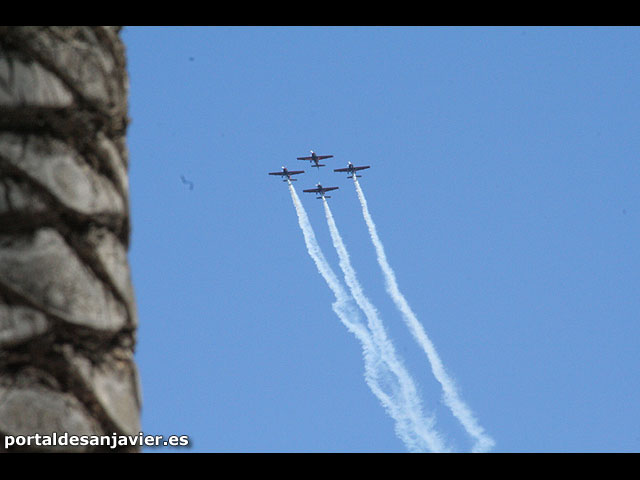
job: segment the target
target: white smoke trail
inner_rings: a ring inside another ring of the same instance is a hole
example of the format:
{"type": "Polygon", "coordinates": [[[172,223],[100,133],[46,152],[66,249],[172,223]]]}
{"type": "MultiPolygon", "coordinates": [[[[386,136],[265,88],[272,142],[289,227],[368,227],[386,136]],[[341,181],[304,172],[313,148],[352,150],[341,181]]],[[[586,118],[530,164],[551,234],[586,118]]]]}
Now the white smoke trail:
{"type": "Polygon", "coordinates": [[[434,418],[423,419],[421,403],[414,382],[395,352],[394,346],[388,337],[377,310],[364,293],[353,268],[345,245],[340,235],[332,213],[326,200],[323,197],[323,202],[326,216],[334,246],[339,256],[339,263],[348,286],[354,299],[367,318],[370,331],[384,361],[397,378],[400,388],[400,395],[408,415],[413,423],[414,427],[425,440],[432,444],[442,444],[439,434],[433,430],[434,418]]]}
{"type": "Polygon", "coordinates": [[[365,364],[365,380],[367,384],[389,414],[396,422],[395,432],[411,452],[419,452],[428,449],[432,451],[446,451],[445,447],[437,439],[430,439],[426,440],[412,431],[411,426],[412,422],[403,409],[395,400],[395,395],[386,393],[380,384],[385,372],[378,348],[373,341],[367,328],[362,322],[349,297],[326,260],[319,246],[305,210],[291,182],[288,182],[291,195],[297,214],[299,224],[304,236],[306,247],[318,270],[333,293],[336,300],[332,306],[334,311],[346,328],[356,336],[362,345],[365,364]]]}
{"type": "Polygon", "coordinates": [[[470,409],[460,397],[454,382],[446,372],[433,344],[399,289],[394,273],[388,262],[374,223],[368,209],[367,201],[356,177],[354,175],[354,182],[359,200],[361,204],[364,218],[377,254],[377,259],[384,275],[386,288],[396,306],[401,313],[411,333],[427,355],[434,376],[442,386],[444,402],[463,426],[469,435],[476,440],[473,450],[475,452],[486,452],[494,446],[494,441],[478,423],[470,409]]]}

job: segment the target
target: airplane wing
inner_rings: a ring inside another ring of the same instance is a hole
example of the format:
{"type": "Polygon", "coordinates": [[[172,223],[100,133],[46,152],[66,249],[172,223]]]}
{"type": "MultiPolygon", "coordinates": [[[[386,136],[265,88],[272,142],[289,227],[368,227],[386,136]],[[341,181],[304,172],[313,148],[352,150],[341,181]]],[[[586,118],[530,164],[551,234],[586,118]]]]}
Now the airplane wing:
{"type": "Polygon", "coordinates": [[[327,188],[323,188],[323,189],[325,192],[328,191],[339,189],[339,187],[325,187],[327,188]]]}
{"type": "Polygon", "coordinates": [[[316,189],[306,189],[302,191],[304,192],[316,193],[320,192],[320,189],[319,188],[314,188],[316,189]]]}
{"type": "Polygon", "coordinates": [[[318,156],[316,157],[320,160],[329,158],[333,158],[333,155],[325,155],[323,156],[318,156]]]}
{"type": "Polygon", "coordinates": [[[314,158],[310,156],[307,157],[297,157],[298,160],[311,160],[314,158]]]}
{"type": "Polygon", "coordinates": [[[288,171],[286,172],[270,172],[267,174],[272,175],[278,175],[282,176],[293,175],[304,173],[304,171],[288,171]]]}
{"type": "Polygon", "coordinates": [[[358,167],[344,168],[334,169],[334,172],[344,172],[357,171],[365,169],[370,168],[370,166],[360,166],[358,167]]]}

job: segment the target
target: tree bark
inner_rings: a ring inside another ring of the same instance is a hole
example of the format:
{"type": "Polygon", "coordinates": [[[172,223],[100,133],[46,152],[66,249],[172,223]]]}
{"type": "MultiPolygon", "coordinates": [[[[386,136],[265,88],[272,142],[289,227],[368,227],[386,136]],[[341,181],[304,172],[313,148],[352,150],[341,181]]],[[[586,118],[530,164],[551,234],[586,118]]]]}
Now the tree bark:
{"type": "Polygon", "coordinates": [[[128,181],[128,153],[126,144],[128,81],[124,46],[119,36],[120,27],[0,27],[0,451],[5,448],[5,436],[31,435],[30,445],[15,445],[6,450],[49,451],[138,451],[137,447],[81,445],[52,446],[36,444],[35,435],[138,435],[140,403],[139,382],[133,356],[137,319],[127,254],[130,232],[128,181]]]}

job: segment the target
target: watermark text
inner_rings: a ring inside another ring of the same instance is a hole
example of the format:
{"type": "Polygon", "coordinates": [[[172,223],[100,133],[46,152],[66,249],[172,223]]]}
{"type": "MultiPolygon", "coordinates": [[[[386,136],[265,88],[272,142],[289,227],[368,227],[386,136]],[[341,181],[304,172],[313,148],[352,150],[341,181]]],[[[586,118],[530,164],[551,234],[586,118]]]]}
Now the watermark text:
{"type": "Polygon", "coordinates": [[[118,434],[102,435],[77,435],[65,433],[57,433],[55,432],[51,434],[15,435],[4,435],[4,446],[7,450],[13,447],[81,447],[85,446],[92,447],[107,447],[111,449],[131,447],[160,447],[164,446],[185,447],[189,445],[189,437],[186,435],[170,435],[166,437],[162,435],[147,435],[142,432],[136,435],[122,435],[118,434]]]}

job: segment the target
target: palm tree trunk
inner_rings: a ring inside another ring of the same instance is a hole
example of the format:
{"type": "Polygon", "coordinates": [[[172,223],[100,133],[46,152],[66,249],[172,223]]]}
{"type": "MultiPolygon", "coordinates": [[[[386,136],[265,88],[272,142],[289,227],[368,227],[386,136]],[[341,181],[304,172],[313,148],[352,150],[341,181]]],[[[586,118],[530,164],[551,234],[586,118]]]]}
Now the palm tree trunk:
{"type": "MultiPolygon", "coordinates": [[[[6,448],[10,451],[97,451],[112,450],[108,445],[49,446],[44,438],[34,436],[109,435],[137,435],[139,431],[140,392],[133,355],[137,320],[127,254],[130,232],[126,136],[128,83],[124,45],[119,37],[120,27],[0,27],[0,452],[17,435],[29,436],[6,448]]],[[[114,451],[137,451],[138,447],[120,446],[114,451]]]]}

